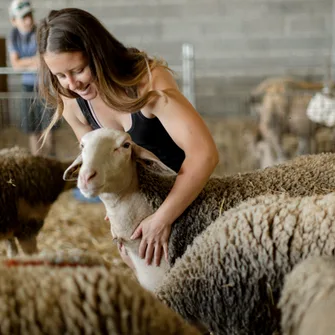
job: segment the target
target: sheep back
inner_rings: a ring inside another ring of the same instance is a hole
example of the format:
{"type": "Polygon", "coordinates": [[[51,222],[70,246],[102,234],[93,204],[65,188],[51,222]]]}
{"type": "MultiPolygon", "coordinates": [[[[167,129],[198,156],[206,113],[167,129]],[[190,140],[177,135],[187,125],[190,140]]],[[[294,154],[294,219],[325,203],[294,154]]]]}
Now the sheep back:
{"type": "MultiPolygon", "coordinates": [[[[217,177],[211,177],[199,195],[193,202],[175,222],[172,228],[169,241],[169,261],[172,266],[178,257],[183,255],[188,245],[192,243],[193,239],[208,227],[219,215],[227,210],[236,206],[241,202],[259,195],[285,193],[291,196],[308,196],[320,194],[326,194],[335,190],[335,175],[334,171],[335,161],[335,154],[331,153],[301,156],[292,160],[279,165],[261,170],[257,170],[246,173],[241,173],[229,176],[217,177]]],[[[158,209],[167,196],[173,185],[175,177],[161,175],[148,172],[144,167],[138,165],[139,182],[142,193],[154,211],[158,209]]]]}
{"type": "Polygon", "coordinates": [[[59,253],[25,257],[18,257],[0,262],[0,330],[1,334],[60,334],[113,334],[126,335],[139,334],[154,335],[162,333],[167,334],[200,334],[174,312],[156,299],[152,294],[145,290],[137,283],[115,268],[111,268],[94,256],[82,253],[59,253]]]}
{"type": "Polygon", "coordinates": [[[162,284],[156,291],[158,298],[191,322],[200,322],[216,334],[237,335],[270,334],[279,328],[279,312],[276,308],[284,276],[300,261],[310,255],[332,255],[335,251],[335,192],[328,195],[299,198],[292,198],[287,195],[262,196],[249,200],[226,212],[197,237],[182,257],[178,259],[167,275],[162,284]]]}
{"type": "Polygon", "coordinates": [[[304,260],[294,267],[292,271],[285,276],[284,285],[278,306],[281,308],[281,327],[284,335],[330,335],[334,334],[335,324],[334,316],[335,308],[335,260],[333,256],[315,256],[304,260]]]}

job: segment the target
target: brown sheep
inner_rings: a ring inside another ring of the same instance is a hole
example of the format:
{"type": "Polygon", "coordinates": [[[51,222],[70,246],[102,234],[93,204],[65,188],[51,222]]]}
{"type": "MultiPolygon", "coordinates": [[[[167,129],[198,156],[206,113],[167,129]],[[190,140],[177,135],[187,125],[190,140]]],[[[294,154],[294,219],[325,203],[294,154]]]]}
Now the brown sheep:
{"type": "Polygon", "coordinates": [[[41,228],[52,204],[63,191],[75,186],[74,182],[65,182],[62,177],[65,170],[70,162],[61,162],[57,160],[40,156],[33,156],[27,149],[15,147],[0,150],[0,187],[1,191],[0,202],[0,239],[7,241],[7,256],[17,255],[18,251],[15,241],[16,237],[24,253],[30,254],[37,252],[36,236],[41,228]]]}

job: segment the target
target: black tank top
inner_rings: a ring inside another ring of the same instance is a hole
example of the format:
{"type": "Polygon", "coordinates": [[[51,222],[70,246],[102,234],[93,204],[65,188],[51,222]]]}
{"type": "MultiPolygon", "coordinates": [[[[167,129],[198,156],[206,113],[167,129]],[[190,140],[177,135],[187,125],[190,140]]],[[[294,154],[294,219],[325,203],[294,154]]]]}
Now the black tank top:
{"type": "MultiPolygon", "coordinates": [[[[132,121],[132,125],[130,129],[127,133],[130,135],[132,139],[137,145],[141,146],[155,154],[162,162],[175,171],[178,172],[185,158],[185,155],[183,150],[177,146],[157,117],[148,119],[139,111],[131,114],[132,121]]],[[[101,128],[93,115],[87,101],[80,97],[76,99],[81,110],[86,119],[93,130],[101,128]]]]}

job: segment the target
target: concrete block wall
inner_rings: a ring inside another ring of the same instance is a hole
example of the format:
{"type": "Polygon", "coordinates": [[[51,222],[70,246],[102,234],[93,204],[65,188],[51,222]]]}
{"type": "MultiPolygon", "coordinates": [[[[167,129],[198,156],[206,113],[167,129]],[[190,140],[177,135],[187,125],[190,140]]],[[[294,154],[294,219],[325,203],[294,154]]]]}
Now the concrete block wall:
{"type": "MultiPolygon", "coordinates": [[[[192,43],[195,49],[196,81],[196,104],[200,113],[210,115],[241,114],[246,112],[246,100],[249,89],[263,78],[274,75],[290,74],[304,77],[321,78],[325,75],[327,65],[332,58],[333,22],[333,0],[118,0],[32,0],[35,9],[35,17],[38,21],[52,9],[67,7],[77,7],[87,10],[98,17],[116,37],[126,44],[135,46],[152,54],[165,58],[172,65],[181,65],[181,47],[184,42],[192,43]]],[[[7,11],[9,0],[0,0],[0,35],[5,36],[10,28],[7,11]]]]}

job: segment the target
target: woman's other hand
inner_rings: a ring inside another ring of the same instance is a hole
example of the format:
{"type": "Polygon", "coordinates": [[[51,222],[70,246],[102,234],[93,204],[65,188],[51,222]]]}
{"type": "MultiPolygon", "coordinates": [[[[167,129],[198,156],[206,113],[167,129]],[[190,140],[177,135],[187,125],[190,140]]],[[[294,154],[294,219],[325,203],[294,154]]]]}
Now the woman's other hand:
{"type": "Polygon", "coordinates": [[[154,213],[143,220],[133,233],[130,239],[136,239],[142,237],[141,242],[139,248],[139,255],[141,258],[145,258],[147,265],[151,264],[153,259],[156,266],[159,266],[163,255],[168,262],[168,242],[171,230],[171,225],[161,221],[154,213]]]}

